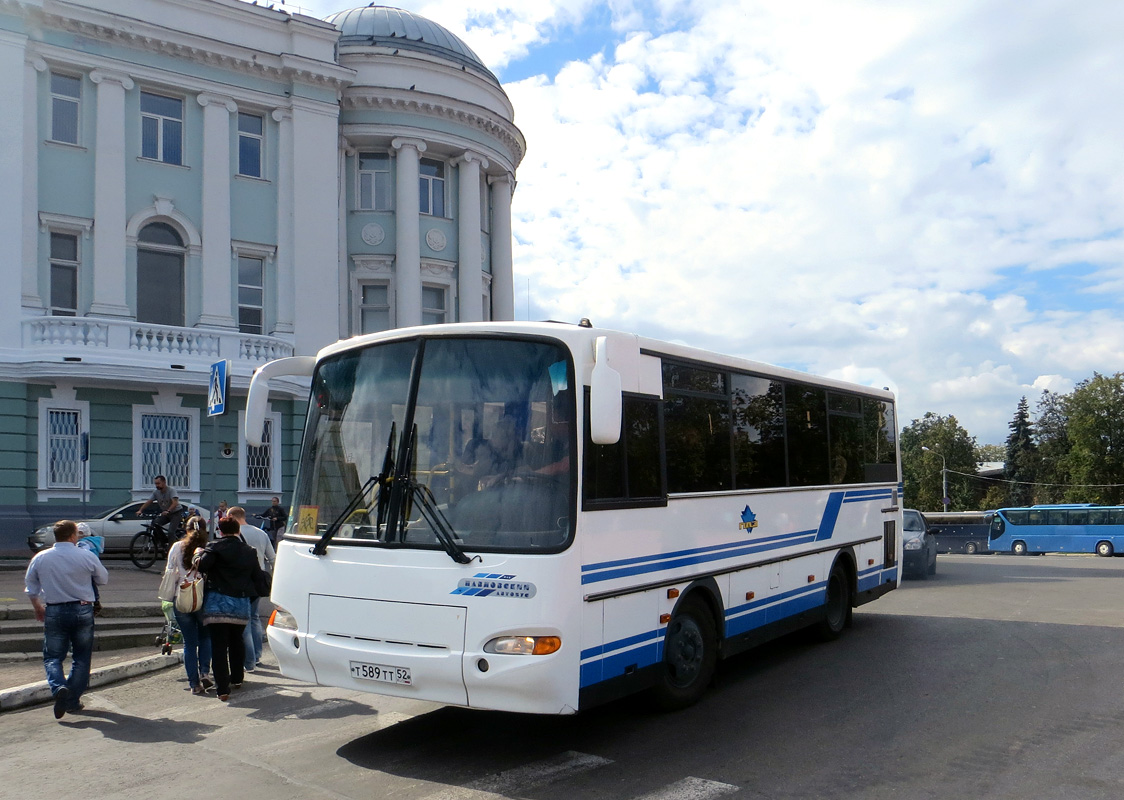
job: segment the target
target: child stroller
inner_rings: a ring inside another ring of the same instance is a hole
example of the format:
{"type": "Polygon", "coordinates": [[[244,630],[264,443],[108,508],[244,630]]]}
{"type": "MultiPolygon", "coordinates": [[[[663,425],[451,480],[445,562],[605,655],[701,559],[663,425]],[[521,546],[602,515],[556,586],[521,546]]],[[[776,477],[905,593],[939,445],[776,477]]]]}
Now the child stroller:
{"type": "Polygon", "coordinates": [[[156,638],[156,645],[161,648],[161,655],[171,655],[174,644],[182,644],[183,640],[182,634],[175,620],[174,613],[174,603],[167,601],[162,601],[162,610],[165,618],[165,622],[160,634],[156,638]]]}

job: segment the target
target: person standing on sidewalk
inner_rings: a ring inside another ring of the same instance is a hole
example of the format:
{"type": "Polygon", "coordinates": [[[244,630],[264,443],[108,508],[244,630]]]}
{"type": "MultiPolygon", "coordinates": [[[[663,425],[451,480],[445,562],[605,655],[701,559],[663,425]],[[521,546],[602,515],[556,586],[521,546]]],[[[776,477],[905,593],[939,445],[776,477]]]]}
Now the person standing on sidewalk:
{"type": "MultiPolygon", "coordinates": [[[[192,694],[203,695],[213,684],[210,675],[212,652],[210,631],[204,623],[204,613],[202,609],[194,612],[183,612],[173,606],[174,617],[184,640],[184,664],[192,694]]],[[[194,572],[193,561],[195,552],[208,544],[208,534],[206,522],[201,516],[195,515],[187,521],[185,535],[171,546],[167,557],[166,570],[173,573],[177,587],[194,572]]]]}
{"type": "Polygon", "coordinates": [[[94,637],[94,584],[105,586],[108,582],[108,572],[94,553],[77,547],[78,535],[77,523],[62,519],[54,525],[55,544],[52,548],[40,552],[31,560],[25,576],[26,591],[35,610],[36,619],[44,624],[43,660],[48,683],[54,699],[54,716],[60,720],[66,712],[81,710],[81,696],[88,686],[94,637]],[[62,664],[69,651],[72,657],[70,676],[64,678],[62,664]]]}
{"type": "MultiPolygon", "coordinates": [[[[247,523],[244,508],[235,506],[229,509],[229,517],[239,522],[242,539],[256,551],[260,568],[271,575],[277,554],[268,535],[263,529],[247,523]]],[[[251,601],[251,610],[250,621],[244,631],[245,660],[244,665],[246,671],[253,672],[259,664],[263,650],[264,634],[260,616],[260,597],[253,597],[251,601]]]]}
{"type": "Polygon", "coordinates": [[[250,598],[256,594],[253,577],[258,568],[256,552],[240,538],[238,521],[228,517],[217,523],[222,538],[196,551],[196,567],[207,577],[204,595],[204,622],[210,630],[212,646],[212,667],[218,696],[221,701],[228,701],[231,688],[239,688],[243,682],[245,651],[243,644],[243,629],[250,619],[250,598]]]}

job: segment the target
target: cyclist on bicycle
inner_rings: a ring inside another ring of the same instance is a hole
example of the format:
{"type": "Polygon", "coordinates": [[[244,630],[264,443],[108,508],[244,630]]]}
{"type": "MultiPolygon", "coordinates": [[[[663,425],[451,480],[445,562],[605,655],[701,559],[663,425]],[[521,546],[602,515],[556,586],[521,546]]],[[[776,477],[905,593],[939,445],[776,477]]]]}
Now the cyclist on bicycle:
{"type": "Polygon", "coordinates": [[[151,503],[156,502],[160,511],[154,522],[166,539],[162,544],[166,545],[179,538],[179,528],[183,521],[183,516],[186,509],[179,504],[179,500],[167,483],[165,476],[159,475],[154,480],[155,489],[151,497],[137,510],[137,516],[141,516],[151,503]]]}

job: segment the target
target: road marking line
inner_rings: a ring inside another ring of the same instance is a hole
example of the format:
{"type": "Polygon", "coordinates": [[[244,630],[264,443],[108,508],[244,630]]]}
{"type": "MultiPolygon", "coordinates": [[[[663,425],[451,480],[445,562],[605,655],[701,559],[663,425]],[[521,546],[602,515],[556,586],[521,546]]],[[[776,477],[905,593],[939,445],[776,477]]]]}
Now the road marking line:
{"type": "Polygon", "coordinates": [[[504,795],[516,791],[525,791],[529,788],[543,785],[565,779],[575,774],[593,769],[613,763],[611,760],[597,756],[572,751],[568,751],[559,755],[498,773],[468,784],[466,788],[504,795]]]}
{"type": "Polygon", "coordinates": [[[633,800],[706,800],[738,791],[740,787],[734,785],[707,780],[695,777],[687,777],[660,790],[638,797],[633,800]]]}

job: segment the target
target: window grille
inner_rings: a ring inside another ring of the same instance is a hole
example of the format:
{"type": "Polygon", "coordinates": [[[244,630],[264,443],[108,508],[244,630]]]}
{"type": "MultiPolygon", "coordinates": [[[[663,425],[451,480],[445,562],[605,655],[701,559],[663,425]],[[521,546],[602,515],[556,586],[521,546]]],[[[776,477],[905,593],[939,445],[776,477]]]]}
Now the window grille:
{"type": "Polygon", "coordinates": [[[266,419],[264,423],[262,442],[260,448],[247,445],[246,458],[246,489],[251,490],[272,490],[273,486],[272,479],[272,420],[266,419]]]}
{"type": "Polygon", "coordinates": [[[47,488],[81,488],[82,462],[80,456],[80,412],[71,410],[49,409],[47,425],[47,449],[48,453],[47,488]]]}
{"type": "Polygon", "coordinates": [[[157,475],[164,475],[169,485],[178,488],[190,487],[190,467],[191,463],[190,440],[190,418],[181,416],[158,414],[144,414],[141,418],[141,469],[143,486],[151,485],[157,475]]]}

